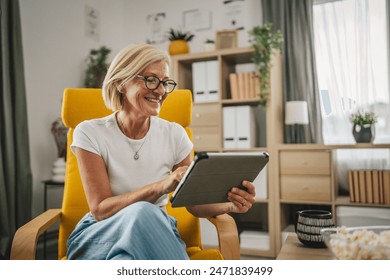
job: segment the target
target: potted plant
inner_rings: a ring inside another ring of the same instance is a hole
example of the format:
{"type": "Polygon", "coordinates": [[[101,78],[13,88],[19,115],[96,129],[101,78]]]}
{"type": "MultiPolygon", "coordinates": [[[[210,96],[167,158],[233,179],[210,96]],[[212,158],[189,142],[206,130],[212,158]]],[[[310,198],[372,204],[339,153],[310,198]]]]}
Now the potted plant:
{"type": "Polygon", "coordinates": [[[255,64],[258,71],[257,77],[260,82],[261,91],[260,98],[260,104],[264,107],[266,106],[268,98],[269,90],[270,66],[271,56],[275,50],[281,50],[281,44],[283,41],[283,36],[280,30],[273,32],[271,23],[267,23],[262,26],[256,26],[248,32],[250,37],[249,41],[254,49],[254,54],[252,60],[255,64]]]}
{"type": "Polygon", "coordinates": [[[204,43],[204,50],[207,51],[214,51],[215,49],[215,41],[211,39],[206,39],[204,43]]]}
{"type": "Polygon", "coordinates": [[[108,62],[107,63],[108,56],[111,50],[103,46],[98,49],[91,49],[87,60],[88,61],[84,83],[85,87],[90,88],[100,88],[106,74],[108,62]]]}
{"type": "Polygon", "coordinates": [[[169,47],[169,51],[170,55],[182,54],[189,53],[189,47],[188,42],[189,42],[196,36],[190,32],[184,32],[180,30],[175,30],[171,27],[168,33],[168,39],[171,41],[169,47]]]}
{"type": "Polygon", "coordinates": [[[374,125],[377,121],[377,117],[375,113],[373,112],[366,112],[364,113],[360,111],[358,111],[355,113],[350,115],[350,120],[353,125],[353,135],[357,143],[372,143],[375,137],[375,129],[374,125]]]}

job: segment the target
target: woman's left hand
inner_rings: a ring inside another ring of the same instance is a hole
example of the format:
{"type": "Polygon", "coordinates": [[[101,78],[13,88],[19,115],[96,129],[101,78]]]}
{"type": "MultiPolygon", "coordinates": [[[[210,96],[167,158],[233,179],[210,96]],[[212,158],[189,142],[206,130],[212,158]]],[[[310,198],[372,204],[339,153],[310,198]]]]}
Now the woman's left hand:
{"type": "Polygon", "coordinates": [[[255,188],[252,182],[247,181],[243,181],[242,185],[247,189],[245,190],[241,189],[237,187],[232,188],[228,194],[228,199],[231,203],[230,207],[229,208],[229,212],[238,213],[246,213],[252,206],[255,202],[255,188]]]}

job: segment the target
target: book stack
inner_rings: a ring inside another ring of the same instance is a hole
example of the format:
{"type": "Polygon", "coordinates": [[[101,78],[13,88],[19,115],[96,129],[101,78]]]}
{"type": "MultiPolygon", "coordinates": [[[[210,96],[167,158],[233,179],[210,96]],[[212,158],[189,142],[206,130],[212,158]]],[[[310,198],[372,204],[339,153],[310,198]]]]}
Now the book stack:
{"type": "Polygon", "coordinates": [[[349,190],[350,202],[368,203],[381,204],[390,204],[390,170],[348,170],[349,190]]]}
{"type": "Polygon", "coordinates": [[[261,94],[260,83],[258,78],[256,72],[244,72],[240,73],[229,73],[229,79],[231,98],[233,100],[259,99],[261,94]]]}

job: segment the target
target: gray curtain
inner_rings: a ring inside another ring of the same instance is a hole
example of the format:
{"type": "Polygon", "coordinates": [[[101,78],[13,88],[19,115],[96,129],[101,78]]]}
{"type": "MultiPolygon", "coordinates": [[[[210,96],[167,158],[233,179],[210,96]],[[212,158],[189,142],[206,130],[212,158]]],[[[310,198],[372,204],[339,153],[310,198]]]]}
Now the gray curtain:
{"type": "MultiPolygon", "coordinates": [[[[387,0],[386,3],[386,9],[387,27],[387,43],[389,47],[390,45],[390,0],[387,0]]],[[[390,55],[388,55],[388,69],[390,69],[390,55]]],[[[388,80],[389,86],[389,90],[390,88],[390,76],[388,80]]],[[[389,73],[390,75],[390,70],[389,73]]]]}
{"type": "Polygon", "coordinates": [[[313,8],[312,10],[313,0],[262,0],[263,18],[264,23],[271,22],[275,30],[280,29],[284,36],[284,41],[282,49],[284,66],[283,68],[284,82],[284,101],[303,100],[308,101],[309,125],[292,127],[288,125],[284,127],[284,143],[293,143],[294,134],[297,136],[298,143],[322,143],[322,133],[321,116],[320,99],[317,80],[313,32],[313,8]]]}
{"type": "Polygon", "coordinates": [[[0,255],[4,258],[8,258],[11,243],[16,229],[26,222],[31,218],[32,177],[31,173],[29,151],[26,98],[22,48],[22,41],[19,4],[19,0],[0,0],[0,17],[1,22],[0,29],[0,38],[1,42],[0,61],[1,68],[0,79],[1,92],[0,105],[0,255]]]}

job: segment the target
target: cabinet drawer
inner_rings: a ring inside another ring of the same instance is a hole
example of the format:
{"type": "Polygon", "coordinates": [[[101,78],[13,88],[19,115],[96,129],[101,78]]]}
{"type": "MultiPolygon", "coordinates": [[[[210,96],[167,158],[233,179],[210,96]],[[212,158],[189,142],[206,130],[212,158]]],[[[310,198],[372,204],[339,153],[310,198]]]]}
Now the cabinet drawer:
{"type": "Polygon", "coordinates": [[[330,151],[280,151],[280,164],[281,174],[308,174],[331,175],[331,158],[330,151]]]}
{"type": "Polygon", "coordinates": [[[280,180],[281,188],[281,199],[303,201],[301,200],[314,201],[331,201],[331,176],[313,175],[307,175],[303,176],[299,175],[282,175],[280,180]]]}
{"type": "Polygon", "coordinates": [[[193,133],[193,139],[194,147],[195,151],[200,151],[219,150],[221,147],[221,138],[220,131],[219,127],[211,126],[213,127],[192,127],[193,133]]]}
{"type": "Polygon", "coordinates": [[[219,104],[194,104],[193,107],[192,117],[192,121],[191,126],[219,126],[221,122],[221,109],[219,104]]]}

